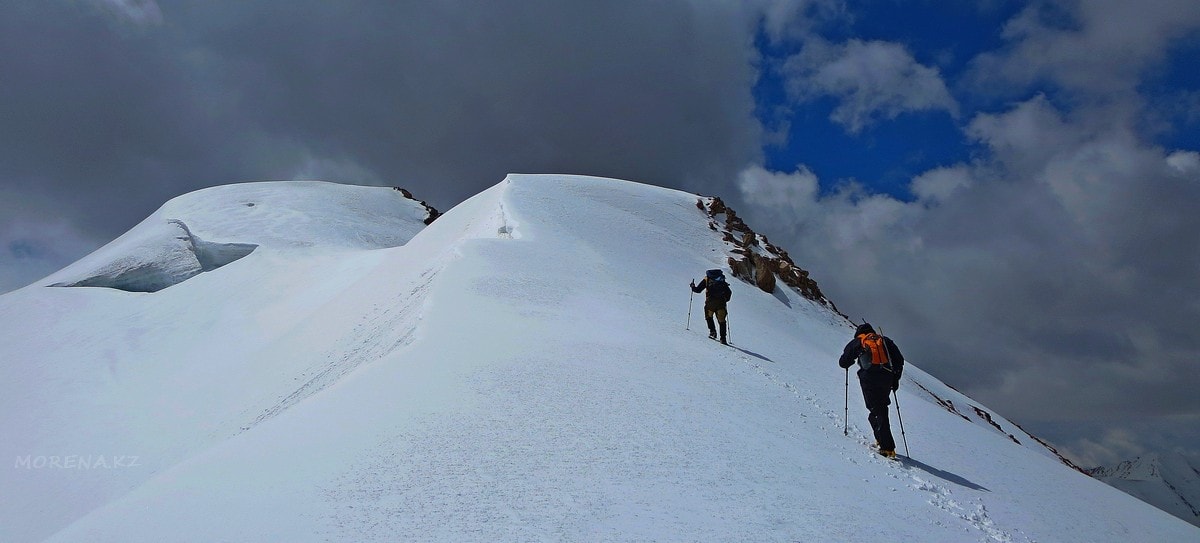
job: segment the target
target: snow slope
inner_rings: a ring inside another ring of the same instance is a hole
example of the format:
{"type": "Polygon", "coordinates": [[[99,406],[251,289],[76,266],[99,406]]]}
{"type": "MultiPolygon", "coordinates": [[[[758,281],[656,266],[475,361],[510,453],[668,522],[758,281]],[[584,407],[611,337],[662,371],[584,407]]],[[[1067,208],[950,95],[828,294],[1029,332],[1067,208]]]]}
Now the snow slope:
{"type": "MultiPolygon", "coordinates": [[[[0,297],[0,351],[6,372],[0,404],[1,453],[19,462],[0,476],[0,541],[103,541],[607,541],[1197,541],[1200,530],[1071,469],[1013,425],[919,370],[915,352],[898,397],[913,459],[899,464],[871,454],[862,398],[851,382],[849,438],[843,435],[844,374],[835,362],[853,327],[831,310],[783,288],[771,294],[734,280],[730,319],[732,348],[706,340],[697,299],[688,331],[687,281],[727,262],[728,245],[709,227],[694,195],[634,183],[583,177],[514,175],[449,211],[400,247],[254,251],[247,257],[153,293],[33,286],[0,297]],[[69,454],[138,455],[138,466],[77,469],[23,466],[20,458],[69,454]]],[[[215,242],[257,243],[192,231],[215,242]]]]}
{"type": "Polygon", "coordinates": [[[1177,453],[1149,454],[1111,467],[1101,467],[1088,470],[1089,474],[1106,483],[1141,499],[1194,525],[1200,526],[1200,471],[1183,455],[1177,453]]]}
{"type": "Polygon", "coordinates": [[[0,296],[0,437],[0,456],[10,467],[0,472],[0,541],[37,541],[96,507],[124,493],[178,461],[234,435],[316,391],[399,340],[392,329],[380,334],[394,343],[361,340],[347,348],[363,332],[358,307],[338,312],[339,297],[376,268],[382,253],[374,249],[401,245],[424,227],[425,208],[393,189],[310,182],[240,184],[206,189],[171,200],[127,234],[37,284],[0,296]],[[244,258],[151,294],[104,288],[44,288],[105,272],[114,277],[139,275],[130,270],[186,268],[199,261],[187,249],[160,251],[181,230],[167,221],[183,222],[194,234],[217,243],[254,245],[256,249],[244,258]]]}

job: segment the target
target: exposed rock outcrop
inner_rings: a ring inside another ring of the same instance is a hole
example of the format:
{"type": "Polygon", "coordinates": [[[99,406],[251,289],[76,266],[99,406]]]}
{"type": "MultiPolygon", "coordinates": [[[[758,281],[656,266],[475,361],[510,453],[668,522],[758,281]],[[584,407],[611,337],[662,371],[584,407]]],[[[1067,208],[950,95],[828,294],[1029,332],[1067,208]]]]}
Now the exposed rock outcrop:
{"type": "Polygon", "coordinates": [[[428,225],[435,221],[441,214],[440,212],[422,200],[417,200],[410,191],[399,187],[391,187],[395,190],[400,191],[405,198],[416,201],[422,206],[424,207],[428,214],[427,218],[423,221],[425,225],[428,225]]]}
{"type": "Polygon", "coordinates": [[[774,293],[778,281],[792,288],[806,298],[822,304],[841,314],[830,300],[823,295],[815,280],[809,277],[809,272],[796,265],[786,251],[770,243],[766,237],[755,232],[727,205],[718,197],[703,197],[697,200],[697,207],[709,217],[709,227],[715,231],[722,232],[724,241],[731,245],[728,263],[734,276],[756,285],[765,292],[774,293]]]}

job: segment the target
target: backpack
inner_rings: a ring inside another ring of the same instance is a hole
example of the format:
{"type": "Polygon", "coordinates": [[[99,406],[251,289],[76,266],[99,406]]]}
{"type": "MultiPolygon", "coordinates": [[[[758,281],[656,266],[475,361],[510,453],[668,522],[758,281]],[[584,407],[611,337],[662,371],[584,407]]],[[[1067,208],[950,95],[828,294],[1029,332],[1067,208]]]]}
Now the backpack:
{"type": "Polygon", "coordinates": [[[706,270],[707,287],[709,291],[709,295],[714,299],[726,303],[731,299],[732,291],[725,279],[723,272],[719,269],[706,270]]]}
{"type": "Polygon", "coordinates": [[[859,336],[859,340],[862,347],[858,361],[859,366],[863,369],[869,369],[873,367],[878,367],[891,372],[890,356],[885,342],[885,338],[875,333],[867,333],[859,336]]]}
{"type": "Polygon", "coordinates": [[[709,290],[710,294],[714,299],[719,300],[724,303],[726,303],[731,299],[732,291],[728,284],[721,277],[721,279],[709,282],[707,287],[709,290]]]}

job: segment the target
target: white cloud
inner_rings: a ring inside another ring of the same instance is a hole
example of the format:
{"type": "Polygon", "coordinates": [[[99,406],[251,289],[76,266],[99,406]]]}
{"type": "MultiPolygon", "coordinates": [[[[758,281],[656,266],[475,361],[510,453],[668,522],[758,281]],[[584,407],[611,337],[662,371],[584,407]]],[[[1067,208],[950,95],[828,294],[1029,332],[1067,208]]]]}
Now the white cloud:
{"type": "Polygon", "coordinates": [[[1164,158],[1160,151],[1142,146],[1119,133],[1109,133],[1076,147],[1045,166],[1042,180],[1053,192],[1066,209],[1083,224],[1094,224],[1102,233],[1107,231],[1105,219],[1122,218],[1121,211],[1136,203],[1127,200],[1141,196],[1141,186],[1149,177],[1161,177],[1164,158]]]}
{"type": "Polygon", "coordinates": [[[976,78],[988,85],[1000,79],[1026,86],[1044,79],[1087,94],[1110,94],[1132,92],[1146,69],[1164,59],[1172,42],[1200,29],[1200,3],[1190,0],[1150,0],[1135,2],[1124,0],[1082,0],[1078,2],[1056,4],[1035,2],[1006,24],[1003,35],[1010,45],[1005,50],[984,54],[976,59],[976,78]]]}
{"type": "Polygon", "coordinates": [[[825,195],[820,194],[818,177],[806,166],[800,164],[795,171],[790,173],[768,171],[760,166],[749,166],[738,176],[738,187],[742,200],[755,207],[756,216],[777,228],[799,234],[802,239],[817,242],[800,241],[804,245],[823,251],[852,253],[855,247],[876,242],[912,216],[912,206],[885,195],[869,194],[857,183],[846,183],[833,192],[825,195]]]}
{"type": "Polygon", "coordinates": [[[847,19],[849,14],[844,0],[767,0],[761,7],[763,29],[772,42],[777,43],[788,40],[802,39],[808,37],[818,25],[830,21],[847,19]]]}
{"type": "Polygon", "coordinates": [[[1192,151],[1177,151],[1167,156],[1166,161],[1169,167],[1179,174],[1193,177],[1200,176],[1200,152],[1192,151]]]}
{"type": "Polygon", "coordinates": [[[1040,95],[1001,113],[979,115],[968,125],[967,134],[986,145],[992,162],[1002,167],[1008,177],[1036,184],[1054,198],[1054,202],[1095,237],[1124,237],[1130,228],[1122,222],[1135,219],[1146,199],[1163,190],[1172,169],[1187,168],[1188,154],[1182,151],[1166,157],[1163,150],[1141,139],[1136,128],[1139,122],[1135,105],[1119,102],[1078,108],[1067,117],[1040,95]]]}
{"type": "Polygon", "coordinates": [[[784,68],[790,93],[798,100],[810,100],[829,95],[840,101],[830,118],[852,133],[858,133],[868,125],[883,119],[893,119],[908,111],[945,111],[957,116],[959,106],[948,90],[937,68],[922,65],[900,44],[877,41],[852,40],[838,47],[812,39],[802,52],[789,59],[784,68]]]}
{"type": "Polygon", "coordinates": [[[1024,174],[1029,174],[1035,171],[1054,155],[1079,141],[1084,136],[1071,126],[1043,95],[1039,95],[1005,112],[993,114],[979,114],[967,125],[966,134],[971,138],[985,144],[993,154],[994,158],[1011,170],[1024,174]]]}
{"type": "Polygon", "coordinates": [[[794,212],[797,217],[802,217],[808,212],[814,211],[819,188],[817,176],[806,167],[802,165],[793,173],[771,172],[759,166],[748,167],[739,174],[738,187],[745,201],[751,204],[768,208],[784,208],[794,212]]]}
{"type": "Polygon", "coordinates": [[[958,190],[971,184],[972,180],[969,168],[963,164],[951,167],[938,168],[924,173],[914,178],[909,188],[919,201],[927,203],[939,203],[947,200],[958,190]]]}

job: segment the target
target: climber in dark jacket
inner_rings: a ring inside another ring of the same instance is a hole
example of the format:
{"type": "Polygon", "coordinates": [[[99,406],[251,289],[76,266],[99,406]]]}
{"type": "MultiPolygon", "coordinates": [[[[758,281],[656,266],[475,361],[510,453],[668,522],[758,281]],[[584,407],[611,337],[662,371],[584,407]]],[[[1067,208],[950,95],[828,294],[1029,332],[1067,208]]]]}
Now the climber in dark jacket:
{"type": "Polygon", "coordinates": [[[713,319],[715,315],[720,326],[720,343],[727,344],[727,318],[728,312],[726,306],[731,297],[731,290],[725,279],[723,272],[717,268],[706,272],[706,277],[698,285],[693,281],[690,285],[693,292],[697,293],[707,290],[705,301],[705,317],[711,339],[717,339],[717,331],[714,325],[713,319]]]}
{"type": "Polygon", "coordinates": [[[903,368],[904,359],[898,348],[891,339],[877,334],[870,324],[864,323],[857,327],[854,338],[845,346],[844,351],[839,360],[840,367],[846,369],[855,364],[859,365],[857,372],[866,405],[869,411],[868,419],[873,431],[881,455],[888,457],[895,457],[895,443],[890,428],[889,413],[890,393],[898,389],[903,368]]]}

